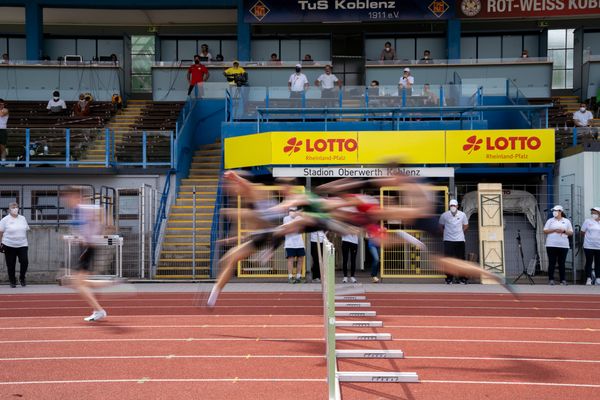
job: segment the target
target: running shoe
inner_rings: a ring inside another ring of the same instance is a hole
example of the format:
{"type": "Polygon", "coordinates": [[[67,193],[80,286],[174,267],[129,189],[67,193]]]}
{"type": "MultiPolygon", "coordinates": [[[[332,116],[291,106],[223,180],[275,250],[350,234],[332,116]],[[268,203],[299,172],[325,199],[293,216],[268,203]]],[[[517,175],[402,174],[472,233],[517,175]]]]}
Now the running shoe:
{"type": "Polygon", "coordinates": [[[208,299],[207,302],[207,307],[212,308],[214,308],[216,304],[216,302],[220,293],[220,291],[215,284],[212,289],[208,299]]]}
{"type": "Polygon", "coordinates": [[[294,283],[301,283],[305,282],[302,280],[304,279],[300,277],[299,279],[297,276],[294,280],[294,283]]]}
{"type": "Polygon", "coordinates": [[[592,285],[592,280],[589,276],[586,281],[585,285],[589,286],[592,285]]]}
{"type": "Polygon", "coordinates": [[[315,283],[319,283],[322,281],[318,278],[316,278],[311,281],[315,283]]]}
{"type": "Polygon", "coordinates": [[[600,278],[596,278],[595,283],[596,285],[600,285],[600,278]]]}
{"type": "Polygon", "coordinates": [[[348,283],[348,279],[349,278],[345,277],[342,279],[342,283],[348,283]]]}
{"type": "Polygon", "coordinates": [[[295,278],[291,277],[289,278],[288,279],[288,283],[290,284],[294,284],[296,283],[295,278]]]}
{"type": "Polygon", "coordinates": [[[357,279],[356,281],[355,277],[350,277],[350,282],[353,283],[357,283],[357,279]]]}
{"type": "Polygon", "coordinates": [[[560,285],[566,286],[568,285],[566,280],[562,280],[560,283],[560,285]]]}
{"type": "Polygon", "coordinates": [[[107,316],[107,314],[105,310],[101,310],[99,311],[95,311],[88,317],[84,318],[84,320],[89,322],[101,320],[107,316]]]}
{"type": "Polygon", "coordinates": [[[371,279],[373,284],[374,283],[379,283],[380,281],[380,279],[378,277],[374,276],[371,279]]]}
{"type": "Polygon", "coordinates": [[[549,285],[554,286],[555,285],[555,281],[554,280],[550,280],[549,283],[549,285]]]}

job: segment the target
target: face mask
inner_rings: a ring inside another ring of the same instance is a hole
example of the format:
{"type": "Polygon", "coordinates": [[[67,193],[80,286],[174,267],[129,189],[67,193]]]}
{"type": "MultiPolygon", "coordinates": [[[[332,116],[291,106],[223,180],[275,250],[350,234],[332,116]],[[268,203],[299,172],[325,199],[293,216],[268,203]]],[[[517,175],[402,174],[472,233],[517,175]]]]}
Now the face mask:
{"type": "Polygon", "coordinates": [[[294,70],[298,73],[302,72],[301,71],[301,68],[297,68],[294,70]]]}
{"type": "Polygon", "coordinates": [[[554,217],[558,217],[560,214],[560,212],[558,211],[553,211],[553,213],[552,213],[554,217]]]}
{"type": "Polygon", "coordinates": [[[61,98],[58,97],[53,97],[54,101],[57,101],[61,98]]]}
{"type": "Polygon", "coordinates": [[[451,206],[450,209],[451,213],[456,213],[457,211],[457,207],[455,206],[451,206]]]}
{"type": "Polygon", "coordinates": [[[597,220],[599,219],[600,215],[596,214],[593,214],[591,215],[592,219],[597,220]]]}
{"type": "Polygon", "coordinates": [[[523,54],[522,57],[523,58],[528,58],[528,55],[527,54],[523,54]]]}
{"type": "Polygon", "coordinates": [[[581,110],[579,111],[583,113],[587,110],[586,109],[585,107],[582,107],[578,110],[581,110]]]}
{"type": "Polygon", "coordinates": [[[19,214],[18,213],[19,209],[17,208],[11,208],[9,211],[11,215],[15,216],[19,214]]]}
{"type": "Polygon", "coordinates": [[[425,54],[424,59],[429,59],[429,57],[430,56],[426,55],[425,54]]]}
{"type": "Polygon", "coordinates": [[[387,47],[385,49],[386,52],[390,52],[391,50],[391,48],[387,47]]]}

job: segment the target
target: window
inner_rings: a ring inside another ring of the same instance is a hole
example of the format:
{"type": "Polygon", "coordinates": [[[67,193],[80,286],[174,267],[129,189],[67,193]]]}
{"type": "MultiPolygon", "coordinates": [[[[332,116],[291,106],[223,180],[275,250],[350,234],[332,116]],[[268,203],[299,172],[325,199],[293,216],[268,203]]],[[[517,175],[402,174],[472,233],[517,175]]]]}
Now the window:
{"type": "Polygon", "coordinates": [[[131,52],[132,66],[132,78],[131,83],[133,92],[144,93],[152,92],[152,80],[151,69],[155,59],[155,36],[132,36],[131,52]]]}
{"type": "Polygon", "coordinates": [[[562,89],[573,88],[573,60],[574,38],[574,29],[558,29],[548,31],[548,57],[553,60],[553,70],[552,89],[562,89]]]}

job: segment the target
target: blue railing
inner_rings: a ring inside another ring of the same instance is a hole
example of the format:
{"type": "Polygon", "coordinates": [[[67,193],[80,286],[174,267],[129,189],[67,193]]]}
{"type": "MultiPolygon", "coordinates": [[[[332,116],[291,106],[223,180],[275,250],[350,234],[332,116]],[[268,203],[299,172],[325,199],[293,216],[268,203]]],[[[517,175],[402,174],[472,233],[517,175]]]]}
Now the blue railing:
{"type": "Polygon", "coordinates": [[[167,204],[169,197],[171,185],[171,177],[176,171],[172,169],[168,171],[163,189],[154,227],[152,235],[152,266],[156,265],[156,251],[158,246],[158,242],[160,235],[163,221],[167,218],[166,212],[167,204]]]}

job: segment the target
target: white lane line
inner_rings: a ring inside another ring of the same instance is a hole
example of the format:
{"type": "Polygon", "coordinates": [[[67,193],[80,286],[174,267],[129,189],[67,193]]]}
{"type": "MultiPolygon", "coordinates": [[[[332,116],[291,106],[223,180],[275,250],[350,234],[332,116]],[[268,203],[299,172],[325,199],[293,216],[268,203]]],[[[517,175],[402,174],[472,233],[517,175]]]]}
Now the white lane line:
{"type": "Polygon", "coordinates": [[[76,384],[81,383],[85,384],[90,383],[137,383],[142,379],[147,383],[153,382],[164,383],[207,383],[205,382],[211,383],[228,382],[232,383],[241,382],[256,382],[279,383],[312,382],[326,382],[326,379],[320,378],[236,378],[211,378],[169,379],[158,379],[143,377],[136,379],[110,379],[88,380],[63,380],[41,381],[22,381],[0,382],[0,385],[20,385],[43,384],[76,384]]]}
{"type": "MultiPolygon", "coordinates": [[[[559,328],[504,326],[462,326],[440,325],[392,325],[386,324],[384,328],[411,329],[446,329],[451,330],[456,329],[463,330],[467,329],[476,330],[495,330],[540,331],[575,332],[600,332],[600,328],[559,328]]],[[[314,328],[323,329],[323,324],[207,324],[195,325],[180,324],[176,325],[118,325],[117,328],[138,329],[148,328],[169,329],[179,329],[184,328],[197,329],[220,328],[289,328],[314,328]]],[[[0,327],[0,331],[37,330],[97,329],[97,326],[91,325],[72,325],[70,326],[31,326],[9,327],[0,327]]]]}
{"type": "Polygon", "coordinates": [[[139,356],[135,355],[127,356],[73,356],[51,357],[30,357],[8,358],[0,358],[0,362],[15,361],[50,361],[73,360],[93,360],[116,359],[123,359],[127,360],[132,359],[164,359],[168,360],[173,359],[324,359],[326,356],[300,355],[254,355],[250,354],[240,355],[174,355],[159,355],[139,356]]]}
{"type": "Polygon", "coordinates": [[[516,361],[539,362],[562,363],[588,363],[595,364],[600,363],[600,360],[574,359],[564,359],[542,358],[534,358],[512,357],[478,357],[456,356],[404,356],[405,359],[447,360],[457,361],[455,360],[480,361],[516,361]]]}
{"type": "MultiPolygon", "coordinates": [[[[303,342],[324,341],[324,338],[277,338],[255,337],[223,338],[196,338],[191,337],[187,338],[128,338],[92,339],[47,339],[25,340],[6,340],[0,341],[0,344],[30,344],[53,343],[73,343],[96,342],[176,342],[213,341],[217,342],[238,341],[271,342],[303,342]]],[[[392,340],[398,342],[450,342],[473,343],[493,343],[516,344],[543,344],[580,345],[589,345],[591,346],[600,345],[600,342],[581,342],[559,341],[542,341],[520,340],[488,339],[435,339],[413,338],[393,338],[392,340]]]]}
{"type": "Polygon", "coordinates": [[[324,341],[324,338],[263,338],[259,337],[245,338],[238,338],[138,338],[125,338],[103,339],[50,339],[28,340],[12,340],[0,341],[1,344],[50,343],[72,343],[95,342],[180,342],[211,341],[221,342],[234,341],[270,342],[303,342],[324,341]]]}
{"type": "Polygon", "coordinates": [[[494,381],[469,381],[447,380],[421,380],[420,383],[430,383],[453,384],[457,384],[496,385],[515,385],[534,386],[557,387],[572,387],[595,388],[600,388],[600,384],[579,384],[563,383],[541,382],[526,382],[494,381]]]}

